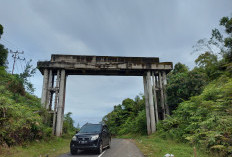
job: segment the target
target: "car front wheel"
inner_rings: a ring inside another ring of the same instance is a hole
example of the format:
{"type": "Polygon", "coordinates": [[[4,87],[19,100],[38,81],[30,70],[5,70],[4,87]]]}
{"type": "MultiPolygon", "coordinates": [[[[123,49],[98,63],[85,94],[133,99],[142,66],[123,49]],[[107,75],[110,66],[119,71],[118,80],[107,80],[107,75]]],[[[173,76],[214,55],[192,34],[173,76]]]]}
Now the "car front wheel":
{"type": "Polygon", "coordinates": [[[100,142],[97,152],[99,154],[101,154],[103,150],[103,146],[102,142],[100,142]]]}
{"type": "Polygon", "coordinates": [[[77,150],[73,149],[70,149],[71,156],[72,155],[76,155],[77,154],[77,150]]]}

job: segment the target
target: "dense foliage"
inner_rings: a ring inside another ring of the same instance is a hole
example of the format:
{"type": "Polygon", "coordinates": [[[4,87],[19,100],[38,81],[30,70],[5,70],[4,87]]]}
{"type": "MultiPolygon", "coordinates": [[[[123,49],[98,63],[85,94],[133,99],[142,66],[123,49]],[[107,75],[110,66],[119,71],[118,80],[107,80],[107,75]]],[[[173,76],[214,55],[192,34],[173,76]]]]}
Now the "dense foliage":
{"type": "Polygon", "coordinates": [[[168,103],[171,113],[174,109],[175,110],[179,103],[180,103],[187,100],[192,96],[199,95],[204,87],[205,83],[206,85],[208,81],[208,78],[206,74],[196,69],[194,69],[190,71],[188,69],[184,64],[178,63],[174,66],[174,67],[173,71],[168,74],[168,83],[167,87],[168,103]]]}
{"type": "Polygon", "coordinates": [[[18,75],[12,75],[6,72],[4,68],[0,68],[0,126],[1,124],[0,131],[0,145],[5,144],[9,146],[17,144],[21,144],[28,141],[45,138],[51,136],[51,128],[45,123],[43,118],[46,113],[46,111],[42,109],[40,103],[40,99],[26,92],[23,85],[21,80],[19,79],[18,75]]]}
{"type": "MultiPolygon", "coordinates": [[[[172,115],[166,119],[159,122],[157,129],[159,134],[163,137],[169,137],[182,142],[187,142],[198,147],[220,156],[227,156],[232,155],[232,83],[232,18],[224,17],[220,20],[220,25],[224,26],[226,34],[224,38],[217,28],[212,31],[212,37],[208,40],[199,40],[194,48],[197,51],[201,53],[195,61],[196,65],[191,71],[184,64],[178,63],[175,65],[173,71],[168,74],[167,94],[168,98],[168,104],[171,110],[172,115]]],[[[135,100],[129,99],[125,99],[122,103],[122,105],[115,106],[113,111],[104,117],[103,120],[109,127],[112,133],[116,135],[127,134],[146,134],[146,119],[144,110],[145,106],[143,97],[136,97],[135,100]]]]}
{"type": "Polygon", "coordinates": [[[163,121],[159,126],[159,132],[175,139],[186,142],[189,142],[195,145],[201,146],[213,151],[220,151],[221,156],[228,153],[232,153],[232,122],[232,78],[223,75],[219,78],[211,82],[204,90],[201,95],[192,97],[189,101],[182,102],[174,112],[172,116],[168,119],[163,121]]]}
{"type": "Polygon", "coordinates": [[[114,106],[114,110],[108,114],[103,118],[103,122],[109,126],[109,129],[113,135],[120,135],[124,134],[133,133],[146,134],[146,122],[145,107],[144,109],[145,104],[144,97],[140,96],[136,96],[134,100],[128,98],[124,100],[123,100],[122,104],[121,104],[114,106]]]}
{"type": "MultiPolygon", "coordinates": [[[[219,156],[227,156],[232,155],[232,106],[232,73],[231,68],[232,62],[231,58],[232,46],[228,44],[232,39],[232,18],[224,17],[219,24],[223,25],[226,29],[227,37],[223,38],[220,32],[215,28],[212,32],[212,36],[208,42],[199,42],[201,43],[208,48],[215,46],[219,48],[219,52],[214,53],[215,48],[201,54],[195,61],[197,65],[192,71],[205,74],[206,76],[204,80],[211,82],[205,86],[203,92],[197,96],[193,96],[179,104],[177,102],[177,110],[173,111],[173,115],[159,124],[159,133],[173,138],[183,142],[188,142],[215,153],[219,156]]],[[[202,76],[199,80],[203,79],[202,76]]]]}

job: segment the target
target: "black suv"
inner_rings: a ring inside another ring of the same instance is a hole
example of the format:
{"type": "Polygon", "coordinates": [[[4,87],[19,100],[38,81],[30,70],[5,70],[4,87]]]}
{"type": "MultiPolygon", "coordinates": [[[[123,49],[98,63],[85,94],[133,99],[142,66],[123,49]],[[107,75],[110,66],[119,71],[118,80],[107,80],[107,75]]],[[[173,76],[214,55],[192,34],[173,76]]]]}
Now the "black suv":
{"type": "Polygon", "coordinates": [[[78,150],[95,150],[100,154],[101,154],[103,149],[108,147],[109,148],[110,148],[111,138],[111,136],[106,125],[100,124],[92,124],[88,123],[81,127],[81,128],[79,132],[75,135],[73,137],[70,143],[70,151],[72,155],[77,154],[78,152],[78,150]]]}

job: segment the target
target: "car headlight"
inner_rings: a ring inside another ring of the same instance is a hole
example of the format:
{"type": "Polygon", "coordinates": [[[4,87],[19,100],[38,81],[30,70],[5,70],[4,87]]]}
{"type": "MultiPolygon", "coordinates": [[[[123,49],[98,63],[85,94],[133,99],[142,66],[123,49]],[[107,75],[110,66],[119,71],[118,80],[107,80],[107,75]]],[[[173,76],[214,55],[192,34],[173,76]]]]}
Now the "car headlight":
{"type": "Polygon", "coordinates": [[[72,141],[76,141],[77,140],[76,136],[73,136],[72,139],[72,141]]]}
{"type": "Polygon", "coordinates": [[[93,135],[95,136],[91,136],[91,139],[92,141],[98,139],[99,135],[93,135]]]}

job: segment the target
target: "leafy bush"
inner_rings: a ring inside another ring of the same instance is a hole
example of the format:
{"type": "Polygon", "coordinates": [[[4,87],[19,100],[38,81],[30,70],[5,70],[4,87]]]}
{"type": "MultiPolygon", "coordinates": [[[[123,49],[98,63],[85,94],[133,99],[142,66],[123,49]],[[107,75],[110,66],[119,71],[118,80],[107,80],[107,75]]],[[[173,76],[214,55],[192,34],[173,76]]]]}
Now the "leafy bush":
{"type": "Polygon", "coordinates": [[[218,79],[212,82],[206,87],[201,95],[193,97],[188,101],[182,102],[174,112],[172,116],[165,120],[160,123],[158,129],[160,133],[165,133],[166,135],[175,139],[178,139],[184,142],[189,142],[195,145],[203,147],[211,151],[220,153],[221,156],[226,156],[232,153],[232,103],[232,79],[225,76],[223,76],[218,79]]]}
{"type": "Polygon", "coordinates": [[[13,100],[9,99],[7,96],[1,95],[0,98],[0,126],[1,124],[0,133],[0,142],[1,144],[5,143],[9,146],[17,144],[19,144],[36,139],[40,139],[51,135],[52,134],[49,135],[43,131],[47,129],[47,128],[43,123],[42,118],[39,114],[34,112],[29,106],[19,103],[17,103],[13,100]]]}
{"type": "Polygon", "coordinates": [[[30,94],[25,91],[22,79],[17,75],[12,75],[6,72],[4,67],[0,67],[0,127],[0,145],[4,144],[9,146],[18,144],[22,144],[26,142],[35,140],[36,139],[46,139],[50,137],[52,131],[48,122],[47,122],[45,117],[49,115],[45,109],[41,108],[40,99],[35,96],[30,94]]]}

